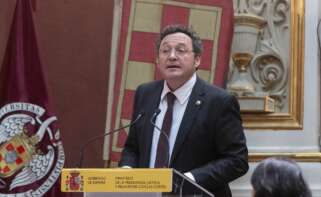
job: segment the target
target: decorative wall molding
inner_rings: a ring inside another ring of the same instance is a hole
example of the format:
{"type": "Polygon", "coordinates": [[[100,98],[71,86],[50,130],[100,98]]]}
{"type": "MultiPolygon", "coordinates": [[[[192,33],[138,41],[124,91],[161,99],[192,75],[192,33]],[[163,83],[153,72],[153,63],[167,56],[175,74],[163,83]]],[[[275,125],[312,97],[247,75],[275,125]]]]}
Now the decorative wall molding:
{"type": "Polygon", "coordinates": [[[242,99],[241,106],[245,128],[256,129],[302,129],[303,111],[303,96],[304,29],[304,1],[288,0],[233,0],[234,4],[235,22],[235,29],[231,55],[233,60],[230,64],[230,70],[228,84],[228,90],[242,99]],[[247,106],[249,102],[244,102],[248,97],[265,98],[267,97],[273,100],[273,106],[267,110],[260,109],[249,111],[242,108],[249,109],[254,108],[247,106]],[[240,54],[248,58],[248,65],[236,65],[235,56],[240,54]],[[264,112],[259,114],[256,112],[264,112]]]}
{"type": "Polygon", "coordinates": [[[321,154],[320,152],[316,152],[312,153],[312,152],[310,153],[249,153],[249,161],[252,162],[258,162],[265,159],[269,157],[287,157],[292,159],[298,162],[321,162],[321,154]]]}

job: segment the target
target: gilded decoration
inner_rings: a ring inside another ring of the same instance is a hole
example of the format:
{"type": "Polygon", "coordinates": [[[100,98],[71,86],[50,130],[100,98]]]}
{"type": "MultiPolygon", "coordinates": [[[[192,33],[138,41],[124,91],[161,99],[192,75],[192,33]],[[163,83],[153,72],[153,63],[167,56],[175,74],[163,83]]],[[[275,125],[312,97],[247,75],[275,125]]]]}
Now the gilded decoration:
{"type": "Polygon", "coordinates": [[[239,98],[245,128],[258,129],[302,129],[303,95],[303,77],[304,33],[304,1],[286,0],[233,0],[235,21],[234,35],[231,53],[230,69],[227,87],[228,90],[239,98]],[[262,100],[262,104],[255,106],[251,106],[254,101],[262,100]],[[267,109],[266,106],[272,106],[267,109]]]}

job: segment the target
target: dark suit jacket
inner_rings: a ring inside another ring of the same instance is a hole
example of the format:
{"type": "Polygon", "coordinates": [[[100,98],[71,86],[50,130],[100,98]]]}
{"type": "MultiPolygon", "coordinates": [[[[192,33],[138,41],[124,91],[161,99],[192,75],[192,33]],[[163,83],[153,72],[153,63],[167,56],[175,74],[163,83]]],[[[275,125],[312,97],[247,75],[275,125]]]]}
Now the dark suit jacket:
{"type": "MultiPolygon", "coordinates": [[[[197,80],[190,97],[178,132],[170,162],[170,167],[182,172],[191,172],[195,178],[196,182],[215,194],[215,196],[232,196],[228,183],[246,173],[248,169],[248,154],[239,111],[239,106],[236,99],[225,91],[219,88],[209,84],[197,77],[197,80]],[[201,101],[201,105],[196,105],[197,101],[201,101]]],[[[150,122],[152,115],[158,107],[163,86],[163,81],[155,81],[139,86],[136,90],[133,119],[142,112],[146,115],[131,128],[122,154],[121,166],[126,165],[136,167],[148,168],[149,164],[153,133],[154,128],[150,122]]]]}

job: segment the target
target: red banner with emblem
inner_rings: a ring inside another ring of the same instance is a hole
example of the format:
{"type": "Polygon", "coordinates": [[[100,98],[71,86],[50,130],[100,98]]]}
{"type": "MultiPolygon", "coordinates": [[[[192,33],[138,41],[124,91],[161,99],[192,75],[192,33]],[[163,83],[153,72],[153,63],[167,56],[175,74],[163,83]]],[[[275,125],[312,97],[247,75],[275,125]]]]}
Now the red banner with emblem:
{"type": "Polygon", "coordinates": [[[49,105],[49,100],[38,49],[31,5],[29,0],[17,0],[15,11],[0,76],[0,169],[0,195],[11,196],[61,196],[59,179],[61,171],[64,165],[65,157],[59,130],[56,124],[57,119],[49,105]]]}
{"type": "MultiPolygon", "coordinates": [[[[107,122],[107,130],[113,130],[129,123],[131,118],[134,94],[136,89],[139,84],[161,78],[155,68],[156,51],[154,43],[161,30],[166,26],[170,24],[182,24],[190,27],[198,33],[203,42],[204,50],[202,57],[202,61],[197,73],[201,78],[211,83],[221,87],[225,87],[230,57],[230,51],[233,33],[233,4],[232,0],[170,0],[166,1],[150,0],[122,0],[120,27],[118,42],[117,46],[111,47],[117,50],[115,53],[115,75],[110,76],[110,83],[114,83],[112,97],[112,104],[107,122]]],[[[109,159],[115,166],[120,159],[120,155],[129,130],[124,130],[106,139],[105,154],[105,159],[109,159]]]]}

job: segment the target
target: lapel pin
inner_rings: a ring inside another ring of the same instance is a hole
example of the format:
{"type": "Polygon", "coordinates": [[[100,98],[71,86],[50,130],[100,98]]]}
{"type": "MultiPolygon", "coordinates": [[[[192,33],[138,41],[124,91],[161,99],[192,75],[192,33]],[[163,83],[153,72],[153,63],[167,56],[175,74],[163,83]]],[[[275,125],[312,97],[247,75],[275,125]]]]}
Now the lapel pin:
{"type": "Polygon", "coordinates": [[[202,101],[198,100],[194,103],[198,106],[201,105],[201,102],[202,101]]]}

